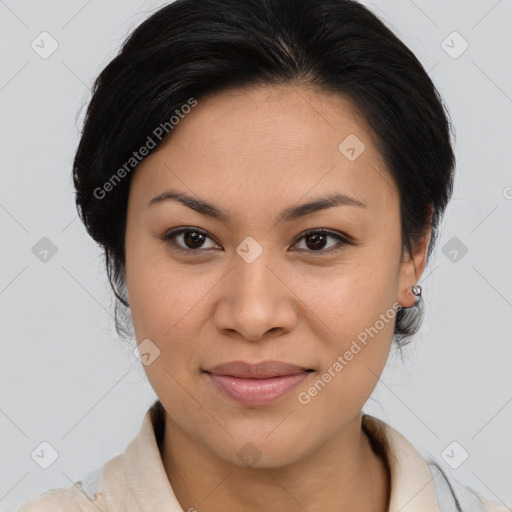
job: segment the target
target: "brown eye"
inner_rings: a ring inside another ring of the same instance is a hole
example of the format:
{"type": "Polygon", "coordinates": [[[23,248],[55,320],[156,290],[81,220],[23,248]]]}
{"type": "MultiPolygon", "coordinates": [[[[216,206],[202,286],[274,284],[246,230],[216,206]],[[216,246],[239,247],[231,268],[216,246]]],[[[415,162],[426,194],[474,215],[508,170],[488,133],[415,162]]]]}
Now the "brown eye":
{"type": "MultiPolygon", "coordinates": [[[[167,233],[160,237],[162,240],[170,245],[172,249],[183,252],[194,253],[202,253],[214,248],[219,248],[214,243],[211,247],[205,246],[205,242],[213,239],[203,231],[196,228],[179,228],[167,233]]],[[[319,253],[319,255],[336,251],[341,249],[346,245],[353,245],[354,242],[339,234],[325,230],[318,229],[309,231],[302,235],[294,245],[304,240],[304,246],[298,250],[311,253],[319,253]],[[338,242],[327,246],[329,240],[337,241],[338,242]]]]}
{"type": "Polygon", "coordinates": [[[310,249],[315,250],[323,249],[325,245],[326,241],[329,236],[330,235],[314,233],[316,234],[309,235],[305,238],[306,242],[306,246],[310,249]]]}
{"type": "Polygon", "coordinates": [[[324,230],[316,230],[312,231],[309,231],[299,238],[299,241],[304,240],[305,242],[305,249],[301,248],[298,250],[304,250],[307,252],[330,252],[342,248],[342,247],[351,243],[350,241],[340,235],[324,230]],[[333,239],[338,241],[338,244],[332,245],[326,249],[326,244],[329,239],[333,239]],[[334,245],[335,249],[331,249],[334,245]]]}
{"type": "Polygon", "coordinates": [[[207,234],[200,230],[193,228],[181,228],[170,232],[161,237],[164,241],[169,243],[177,250],[189,252],[199,252],[208,249],[208,247],[204,247],[204,244],[207,239],[212,239],[207,234]]]}
{"type": "Polygon", "coordinates": [[[183,233],[183,240],[187,248],[196,249],[200,248],[200,247],[204,242],[204,235],[200,233],[193,231],[187,231],[183,233]]]}

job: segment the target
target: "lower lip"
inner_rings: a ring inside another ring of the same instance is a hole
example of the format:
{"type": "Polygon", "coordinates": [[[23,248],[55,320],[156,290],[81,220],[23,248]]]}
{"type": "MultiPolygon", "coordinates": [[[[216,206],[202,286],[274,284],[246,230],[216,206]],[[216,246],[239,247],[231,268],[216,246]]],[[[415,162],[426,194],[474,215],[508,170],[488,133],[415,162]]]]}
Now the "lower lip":
{"type": "Polygon", "coordinates": [[[299,374],[259,379],[251,378],[238,378],[230,376],[212,374],[208,373],[206,374],[217,387],[222,392],[230,398],[243,405],[248,406],[260,406],[269,404],[276,401],[288,393],[306,378],[307,378],[310,372],[301,372],[299,374]]]}

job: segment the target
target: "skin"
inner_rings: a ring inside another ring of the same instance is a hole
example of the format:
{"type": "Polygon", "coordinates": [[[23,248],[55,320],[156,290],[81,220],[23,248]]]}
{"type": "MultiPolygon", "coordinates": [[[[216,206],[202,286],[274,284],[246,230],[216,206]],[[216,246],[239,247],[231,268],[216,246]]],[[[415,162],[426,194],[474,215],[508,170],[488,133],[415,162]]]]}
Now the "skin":
{"type": "Polygon", "coordinates": [[[162,461],[182,509],[212,512],[234,510],[275,512],[362,510],[377,512],[388,510],[390,480],[382,460],[373,451],[361,426],[361,411],[382,373],[391,348],[394,320],[388,322],[308,404],[299,403],[298,394],[308,390],[365,329],[373,325],[395,303],[408,308],[417,301],[411,290],[423,272],[430,230],[414,249],[413,259],[401,248],[399,195],[365,125],[350,102],[341,96],[304,85],[284,85],[225,91],[198,101],[198,105],[180,121],[160,147],[140,164],[133,176],[128,203],[126,235],[126,283],[137,342],[148,338],[161,352],[144,371],[167,413],[162,461]],[[316,370],[296,388],[273,404],[255,407],[241,406],[220,393],[201,370],[222,362],[237,360],[256,362],[270,359],[285,361],[316,370]],[[336,192],[347,194],[367,204],[366,208],[344,205],[317,211],[289,222],[275,222],[281,210],[336,192]],[[170,188],[209,202],[229,213],[229,220],[215,220],[171,199],[148,207],[149,200],[170,188]],[[320,228],[351,237],[357,245],[339,245],[337,238],[326,237],[323,246],[302,235],[307,230],[320,228]],[[353,162],[337,149],[340,143],[354,133],[367,147],[353,162]],[[235,250],[250,235],[264,251],[250,264],[235,250]],[[178,226],[202,230],[208,235],[200,242],[186,233],[166,242],[160,238],[178,226]],[[236,455],[249,442],[261,458],[252,466],[236,455]]]}

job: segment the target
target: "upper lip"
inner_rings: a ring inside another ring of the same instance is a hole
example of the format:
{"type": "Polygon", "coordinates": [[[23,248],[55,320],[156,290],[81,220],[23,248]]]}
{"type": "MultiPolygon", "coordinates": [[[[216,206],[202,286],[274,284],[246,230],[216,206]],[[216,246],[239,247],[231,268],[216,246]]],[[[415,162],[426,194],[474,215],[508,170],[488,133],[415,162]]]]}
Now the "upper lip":
{"type": "Polygon", "coordinates": [[[310,370],[305,367],[280,361],[270,360],[257,363],[251,363],[243,361],[234,361],[222,363],[207,369],[206,372],[218,375],[230,376],[240,378],[269,378],[279,376],[295,375],[310,370]]]}

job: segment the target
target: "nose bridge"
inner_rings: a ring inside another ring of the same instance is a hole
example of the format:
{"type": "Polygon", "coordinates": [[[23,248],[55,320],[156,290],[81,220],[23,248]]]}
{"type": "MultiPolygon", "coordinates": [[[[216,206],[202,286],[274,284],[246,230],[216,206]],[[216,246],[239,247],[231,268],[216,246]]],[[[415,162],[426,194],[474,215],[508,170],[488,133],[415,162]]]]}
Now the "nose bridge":
{"type": "MultiPolygon", "coordinates": [[[[250,296],[255,293],[265,295],[264,301],[268,303],[271,297],[266,295],[275,287],[271,284],[275,279],[273,272],[269,269],[273,266],[270,249],[265,249],[253,236],[248,236],[237,246],[236,251],[239,258],[235,265],[235,279],[237,283],[238,292],[242,292],[240,297],[250,296]]],[[[259,298],[253,295],[253,298],[257,299],[259,298]]]]}
{"type": "Polygon", "coordinates": [[[245,339],[259,340],[267,331],[281,329],[288,331],[293,328],[296,318],[294,309],[291,305],[286,286],[276,276],[279,266],[271,251],[266,249],[253,236],[248,236],[236,248],[237,256],[230,274],[229,297],[226,304],[221,308],[222,314],[216,319],[220,322],[217,327],[238,331],[245,339]]]}

